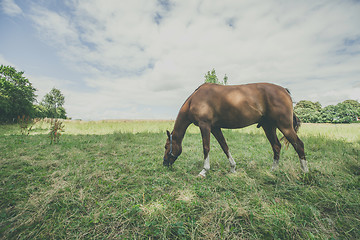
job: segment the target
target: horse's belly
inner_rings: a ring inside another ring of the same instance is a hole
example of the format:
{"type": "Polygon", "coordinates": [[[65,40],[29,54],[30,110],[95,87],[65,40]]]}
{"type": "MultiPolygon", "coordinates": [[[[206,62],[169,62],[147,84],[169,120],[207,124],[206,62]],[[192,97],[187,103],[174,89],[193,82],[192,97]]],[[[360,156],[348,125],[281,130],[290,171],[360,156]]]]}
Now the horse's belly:
{"type": "Polygon", "coordinates": [[[217,127],[224,128],[234,129],[237,128],[243,128],[259,122],[262,116],[260,113],[253,111],[239,111],[233,110],[226,113],[224,113],[218,116],[215,120],[213,125],[217,127]]]}

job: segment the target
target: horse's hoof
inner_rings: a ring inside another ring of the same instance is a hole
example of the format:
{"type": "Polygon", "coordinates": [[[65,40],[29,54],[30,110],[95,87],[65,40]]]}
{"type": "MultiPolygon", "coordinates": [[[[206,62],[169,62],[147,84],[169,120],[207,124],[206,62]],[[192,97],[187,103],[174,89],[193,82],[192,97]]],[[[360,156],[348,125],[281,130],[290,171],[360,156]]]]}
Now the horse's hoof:
{"type": "Polygon", "coordinates": [[[301,167],[301,168],[304,173],[308,173],[309,171],[307,164],[307,161],[303,159],[300,159],[301,167]]]}
{"type": "Polygon", "coordinates": [[[272,168],[271,169],[272,172],[277,171],[279,169],[279,165],[277,164],[273,164],[272,168]]]}
{"type": "Polygon", "coordinates": [[[271,169],[271,172],[275,172],[274,171],[278,170],[278,167],[274,167],[274,165],[271,169]]]}
{"type": "Polygon", "coordinates": [[[309,171],[308,167],[304,168],[302,168],[303,173],[308,173],[309,171]]]}
{"type": "Polygon", "coordinates": [[[206,178],[206,176],[200,173],[197,175],[197,178],[201,178],[202,179],[206,178]]]}

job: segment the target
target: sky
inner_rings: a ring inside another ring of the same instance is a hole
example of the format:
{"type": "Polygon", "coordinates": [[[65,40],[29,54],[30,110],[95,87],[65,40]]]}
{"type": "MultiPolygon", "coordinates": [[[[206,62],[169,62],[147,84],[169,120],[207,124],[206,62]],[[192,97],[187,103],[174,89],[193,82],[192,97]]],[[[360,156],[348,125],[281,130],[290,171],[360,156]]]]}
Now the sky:
{"type": "Polygon", "coordinates": [[[38,101],[55,86],[65,95],[66,114],[73,119],[93,120],[110,119],[175,119],[182,104],[193,91],[204,82],[204,75],[213,68],[221,81],[226,73],[229,85],[263,82],[276,83],[291,90],[293,101],[307,100],[318,101],[324,106],[350,99],[360,100],[360,1],[351,0],[301,1],[273,0],[224,0],[220,1],[200,0],[135,0],[131,1],[119,0],[0,0],[0,64],[13,66],[19,71],[24,71],[25,75],[37,90],[38,101]]]}

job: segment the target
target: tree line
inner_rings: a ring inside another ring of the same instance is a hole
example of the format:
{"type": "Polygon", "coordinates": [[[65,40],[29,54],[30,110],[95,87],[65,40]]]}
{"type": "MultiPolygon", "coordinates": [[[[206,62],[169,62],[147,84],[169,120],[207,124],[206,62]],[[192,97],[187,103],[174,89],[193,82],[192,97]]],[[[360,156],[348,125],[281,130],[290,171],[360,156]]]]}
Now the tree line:
{"type": "Polygon", "coordinates": [[[19,117],[40,118],[60,118],[67,119],[66,111],[63,106],[65,102],[65,98],[59,89],[54,88],[48,93],[44,97],[41,102],[37,105],[36,95],[35,93],[37,89],[33,87],[32,83],[24,76],[24,72],[16,70],[14,67],[1,65],[0,68],[0,122],[16,122],[19,117]]]}
{"type": "Polygon", "coordinates": [[[309,123],[349,123],[358,121],[360,117],[360,103],[355,100],[346,100],[336,105],[329,105],[324,107],[323,108],[319,102],[313,102],[306,100],[302,100],[297,103],[294,108],[295,114],[300,118],[302,122],[309,123]]]}

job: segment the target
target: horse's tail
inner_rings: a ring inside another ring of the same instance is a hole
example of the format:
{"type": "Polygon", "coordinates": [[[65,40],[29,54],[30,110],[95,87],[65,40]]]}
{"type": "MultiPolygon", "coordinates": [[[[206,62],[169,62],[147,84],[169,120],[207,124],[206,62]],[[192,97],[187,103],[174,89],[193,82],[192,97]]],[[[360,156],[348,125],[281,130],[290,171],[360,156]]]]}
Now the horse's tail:
{"type": "MultiPolygon", "coordinates": [[[[301,125],[301,121],[295,114],[294,112],[293,114],[293,127],[296,133],[297,133],[301,125]]],[[[289,142],[285,137],[284,135],[280,140],[280,141],[284,141],[284,144],[287,148],[289,144],[289,142]]]]}
{"type": "MultiPolygon", "coordinates": [[[[300,119],[296,116],[294,112],[293,113],[293,127],[296,133],[297,133],[300,127],[301,123],[300,119]]],[[[285,137],[284,135],[280,140],[280,141],[284,141],[284,144],[287,148],[289,144],[289,142],[285,137]]],[[[291,100],[291,93],[289,89],[287,88],[285,88],[285,89],[289,95],[291,100]]]]}
{"type": "Polygon", "coordinates": [[[293,126],[296,133],[297,133],[301,125],[301,121],[295,114],[294,112],[293,114],[293,126]]]}

